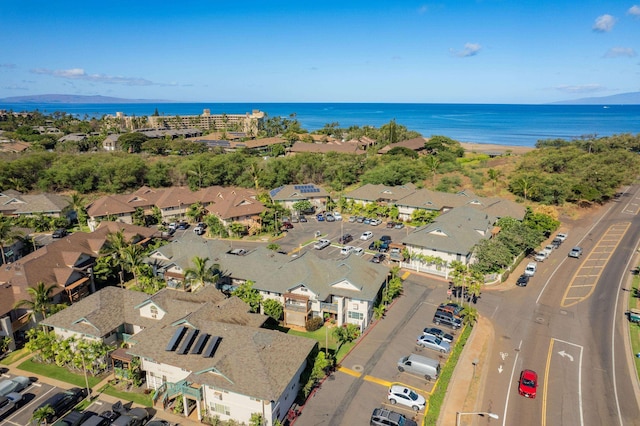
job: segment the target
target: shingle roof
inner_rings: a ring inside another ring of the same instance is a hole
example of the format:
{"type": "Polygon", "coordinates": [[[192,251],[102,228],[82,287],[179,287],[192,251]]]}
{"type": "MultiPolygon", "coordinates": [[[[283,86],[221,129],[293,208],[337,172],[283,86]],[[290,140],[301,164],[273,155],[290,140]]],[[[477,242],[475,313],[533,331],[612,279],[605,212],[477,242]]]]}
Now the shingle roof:
{"type": "Polygon", "coordinates": [[[441,215],[433,223],[417,229],[401,240],[406,245],[416,246],[421,248],[456,254],[468,255],[476,244],[481,240],[489,237],[491,227],[495,220],[486,213],[467,206],[453,209],[441,215]]]}
{"type": "Polygon", "coordinates": [[[379,184],[366,184],[356,189],[345,194],[345,198],[375,202],[381,200],[390,201],[394,202],[402,199],[414,193],[417,189],[415,185],[409,182],[408,184],[396,186],[390,186],[379,184]]]}
{"type": "Polygon", "coordinates": [[[326,190],[319,186],[314,184],[304,184],[300,185],[285,185],[277,189],[277,191],[273,190],[270,193],[273,201],[292,201],[305,200],[311,198],[317,198],[326,197],[329,195],[326,190]]]}
{"type": "Polygon", "coordinates": [[[402,147],[417,151],[425,149],[425,144],[430,138],[419,137],[387,145],[378,151],[379,154],[384,154],[388,152],[392,149],[398,147],[402,147]]]}

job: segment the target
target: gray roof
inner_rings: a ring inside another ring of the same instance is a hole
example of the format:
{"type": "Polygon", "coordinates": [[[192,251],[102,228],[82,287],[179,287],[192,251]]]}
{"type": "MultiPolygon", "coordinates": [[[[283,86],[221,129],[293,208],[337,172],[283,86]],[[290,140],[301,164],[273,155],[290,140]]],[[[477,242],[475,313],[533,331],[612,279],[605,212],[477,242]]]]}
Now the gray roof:
{"type": "Polygon", "coordinates": [[[17,194],[12,197],[6,191],[4,196],[0,196],[0,210],[9,211],[13,214],[22,214],[43,213],[48,214],[61,212],[70,205],[70,200],[66,197],[55,194],[43,194],[27,195],[17,194]]]}
{"type": "Polygon", "coordinates": [[[312,198],[328,197],[328,193],[321,187],[314,184],[302,184],[300,185],[285,185],[270,191],[270,195],[273,201],[295,201],[306,200],[312,198]]]}
{"type": "Polygon", "coordinates": [[[441,215],[433,223],[417,229],[401,240],[404,244],[448,253],[468,255],[479,241],[489,237],[492,226],[495,220],[486,213],[467,206],[462,206],[449,211],[441,215]]]}
{"type": "Polygon", "coordinates": [[[394,186],[390,186],[379,184],[366,184],[356,189],[345,194],[344,197],[359,200],[369,201],[372,202],[382,200],[389,200],[394,202],[408,196],[416,191],[416,186],[410,182],[404,185],[394,186]]]}
{"type": "Polygon", "coordinates": [[[278,400],[284,392],[317,343],[311,339],[286,334],[278,331],[220,323],[201,319],[190,321],[191,327],[222,339],[211,359],[198,354],[179,354],[175,351],[166,351],[165,347],[175,332],[177,325],[172,327],[158,327],[141,331],[133,337],[135,345],[126,352],[159,363],[175,366],[190,372],[187,381],[226,390],[264,400],[278,400]]]}

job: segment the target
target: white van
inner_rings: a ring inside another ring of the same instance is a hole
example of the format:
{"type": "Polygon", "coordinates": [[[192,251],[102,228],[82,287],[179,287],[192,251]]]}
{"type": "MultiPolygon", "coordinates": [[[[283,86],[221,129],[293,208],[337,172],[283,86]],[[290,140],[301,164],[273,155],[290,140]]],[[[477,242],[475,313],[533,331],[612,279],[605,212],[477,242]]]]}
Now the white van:
{"type": "Polygon", "coordinates": [[[411,354],[411,355],[400,358],[397,364],[398,369],[401,373],[405,371],[423,376],[427,380],[437,379],[440,372],[440,365],[439,361],[416,354],[411,354]]]}

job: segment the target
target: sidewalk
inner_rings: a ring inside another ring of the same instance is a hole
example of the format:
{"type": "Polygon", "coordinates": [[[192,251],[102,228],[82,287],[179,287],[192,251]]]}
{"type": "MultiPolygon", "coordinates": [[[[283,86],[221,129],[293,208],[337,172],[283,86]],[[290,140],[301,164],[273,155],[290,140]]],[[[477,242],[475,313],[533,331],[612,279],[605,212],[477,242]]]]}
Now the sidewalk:
{"type": "MultiPolygon", "coordinates": [[[[69,383],[61,381],[44,376],[40,376],[28,371],[22,370],[18,368],[19,365],[31,358],[34,354],[30,354],[5,367],[13,375],[36,378],[38,383],[45,383],[49,385],[54,386],[60,389],[69,389],[74,386],[69,383]]],[[[177,415],[171,412],[161,410],[151,407],[154,413],[163,419],[169,421],[170,423],[188,426],[193,425],[193,426],[202,424],[177,415]]],[[[115,377],[111,374],[91,389],[94,401],[99,399],[110,404],[120,401],[126,404],[128,401],[123,401],[118,398],[102,393],[97,393],[97,391],[107,385],[110,380],[115,377]]],[[[99,412],[107,411],[111,407],[105,407],[99,412]]],[[[141,405],[133,403],[133,406],[142,407],[141,405]]]]}

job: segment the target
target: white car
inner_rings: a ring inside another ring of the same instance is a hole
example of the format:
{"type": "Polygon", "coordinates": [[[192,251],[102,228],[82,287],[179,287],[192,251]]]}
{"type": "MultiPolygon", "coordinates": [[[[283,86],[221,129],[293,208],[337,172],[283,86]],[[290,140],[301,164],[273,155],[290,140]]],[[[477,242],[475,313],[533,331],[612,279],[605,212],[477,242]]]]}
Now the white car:
{"type": "Polygon", "coordinates": [[[425,408],[426,402],[425,398],[417,393],[411,389],[403,386],[397,385],[392,385],[388,391],[388,399],[391,404],[395,405],[396,403],[410,407],[415,411],[418,411],[425,408]]]}
{"type": "Polygon", "coordinates": [[[422,347],[427,348],[445,353],[448,353],[450,349],[450,344],[438,337],[430,334],[424,334],[419,336],[416,342],[417,345],[422,347]]]}
{"type": "Polygon", "coordinates": [[[557,237],[560,241],[564,242],[568,236],[568,234],[566,233],[560,233],[556,235],[556,239],[557,237]]]}
{"type": "Polygon", "coordinates": [[[340,213],[338,212],[333,212],[333,217],[334,217],[336,221],[342,221],[342,217],[340,213]]]}
{"type": "Polygon", "coordinates": [[[358,256],[360,256],[364,254],[364,249],[361,247],[355,247],[353,251],[354,254],[358,256]]]}
{"type": "Polygon", "coordinates": [[[360,237],[361,240],[366,241],[372,238],[373,238],[373,232],[369,231],[365,231],[360,237]]]}
{"type": "Polygon", "coordinates": [[[343,255],[347,255],[351,253],[351,252],[355,250],[355,247],[346,245],[348,246],[343,246],[340,252],[343,255]]]}
{"type": "Polygon", "coordinates": [[[534,262],[529,262],[526,267],[525,272],[524,270],[524,275],[530,276],[530,277],[535,275],[537,268],[537,264],[534,262]]]}
{"type": "Polygon", "coordinates": [[[326,239],[319,239],[315,245],[314,243],[314,249],[319,250],[321,250],[329,246],[330,244],[330,240],[326,239]]]}
{"type": "Polygon", "coordinates": [[[550,253],[547,249],[544,249],[539,252],[538,252],[534,258],[537,262],[542,262],[545,260],[546,260],[550,253]]]}

